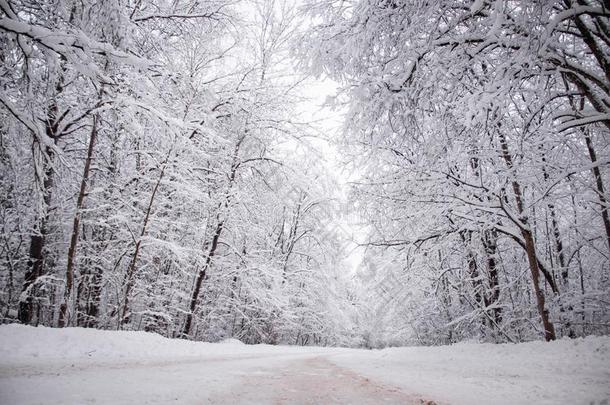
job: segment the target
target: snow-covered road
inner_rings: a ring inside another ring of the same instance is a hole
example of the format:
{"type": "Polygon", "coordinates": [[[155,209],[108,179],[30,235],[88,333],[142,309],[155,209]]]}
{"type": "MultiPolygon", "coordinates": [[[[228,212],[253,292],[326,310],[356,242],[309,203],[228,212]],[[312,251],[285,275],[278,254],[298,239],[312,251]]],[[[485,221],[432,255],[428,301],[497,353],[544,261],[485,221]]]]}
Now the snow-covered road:
{"type": "Polygon", "coordinates": [[[415,396],[405,394],[395,387],[372,381],[347,369],[339,367],[328,360],[329,352],[308,352],[301,354],[261,354],[236,358],[232,356],[224,356],[175,361],[87,364],[39,365],[31,367],[1,367],[0,372],[0,404],[84,404],[91,403],[112,404],[165,403],[188,404],[266,404],[422,404],[415,396]]]}
{"type": "Polygon", "coordinates": [[[273,346],[262,345],[247,346],[235,341],[214,344],[165,339],[157,335],[140,332],[115,332],[72,328],[62,329],[36,328],[4,324],[0,329],[0,404],[163,404],[167,403],[184,404],[418,404],[426,403],[449,404],[589,404],[601,405],[610,403],[610,338],[588,338],[547,343],[533,342],[515,345],[466,344],[426,348],[400,348],[370,351],[353,349],[273,346]]]}
{"type": "Polygon", "coordinates": [[[211,403],[314,404],[412,404],[433,403],[419,400],[416,395],[409,395],[399,389],[377,381],[373,381],[348,369],[339,367],[328,359],[327,355],[322,354],[316,356],[296,359],[267,370],[259,370],[241,380],[237,389],[233,389],[229,394],[223,393],[215,398],[211,398],[211,403]]]}

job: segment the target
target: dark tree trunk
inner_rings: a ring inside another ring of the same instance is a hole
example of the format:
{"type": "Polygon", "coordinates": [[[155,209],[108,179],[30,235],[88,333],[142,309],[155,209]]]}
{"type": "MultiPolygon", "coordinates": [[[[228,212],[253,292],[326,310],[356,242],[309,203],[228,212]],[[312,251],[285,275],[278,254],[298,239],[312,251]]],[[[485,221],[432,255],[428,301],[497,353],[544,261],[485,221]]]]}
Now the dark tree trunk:
{"type": "Polygon", "coordinates": [[[42,194],[43,192],[43,202],[45,211],[38,220],[38,228],[31,234],[30,239],[29,257],[22,290],[22,297],[19,303],[18,318],[22,324],[29,324],[35,319],[35,312],[34,301],[36,294],[36,282],[44,273],[45,247],[48,229],[49,214],[52,198],[52,190],[54,183],[54,170],[52,166],[52,162],[54,154],[50,148],[46,148],[46,155],[48,160],[44,161],[44,176],[42,194]]]}
{"type": "MultiPolygon", "coordinates": [[[[493,305],[498,303],[500,295],[499,277],[498,273],[496,257],[497,249],[497,233],[493,230],[488,230],[483,233],[482,241],[485,251],[487,259],[487,265],[490,293],[487,300],[489,305],[493,305]]],[[[496,326],[498,328],[502,321],[502,308],[495,306],[492,311],[493,313],[493,319],[496,326]]]]}
{"type": "MultiPolygon", "coordinates": [[[[599,166],[594,166],[592,170],[595,180],[598,198],[600,203],[602,220],[604,225],[606,236],[606,241],[610,252],[610,220],[608,210],[608,202],[605,196],[605,191],[603,179],[600,171],[599,166]]],[[[590,135],[585,135],[585,139],[590,159],[594,164],[598,162],[597,157],[590,135]]]]}
{"type": "Polygon", "coordinates": [[[205,263],[197,275],[189,306],[189,311],[186,316],[185,324],[181,335],[185,338],[189,336],[191,332],[192,322],[193,315],[196,309],[201,290],[202,285],[217,249],[219,240],[223,230],[224,225],[224,221],[219,221],[218,225],[217,225],[205,263]]]}
{"type": "Polygon", "coordinates": [[[60,313],[58,323],[58,327],[63,327],[68,325],[69,321],[68,312],[68,308],[73,285],[74,273],[74,266],[78,241],[80,228],[80,217],[85,198],[87,185],[89,181],[90,170],[97,136],[97,124],[98,118],[94,115],[93,120],[88,149],[80,185],[79,193],[77,199],[76,209],[73,221],[73,228],[68,252],[66,272],[66,282],[63,301],[60,307],[60,313]]]}
{"type": "MultiPolygon", "coordinates": [[[[511,184],[516,204],[517,211],[520,217],[516,224],[519,228],[523,238],[533,286],[537,304],[537,308],[543,324],[545,341],[555,340],[556,336],[554,326],[550,320],[549,313],[546,307],[544,293],[540,286],[540,269],[537,258],[534,238],[530,228],[528,219],[524,214],[524,208],[523,197],[520,184],[513,178],[511,184]]],[[[503,159],[504,159],[509,170],[513,170],[513,163],[511,154],[510,154],[506,138],[502,132],[498,131],[499,140],[503,159]]]]}
{"type": "Polygon", "coordinates": [[[86,317],[83,326],[86,327],[95,327],[99,313],[100,300],[102,285],[102,269],[96,267],[88,276],[87,288],[88,290],[88,298],[85,307],[85,311],[86,317]]]}
{"type": "MultiPolygon", "coordinates": [[[[44,274],[45,260],[45,248],[48,232],[49,213],[51,206],[55,172],[53,164],[55,154],[53,148],[47,145],[41,158],[44,178],[42,181],[43,213],[38,219],[37,227],[30,237],[29,259],[27,264],[22,291],[22,297],[19,304],[18,319],[25,324],[31,323],[35,315],[34,300],[36,293],[36,281],[44,274]]],[[[63,64],[65,60],[62,56],[61,61],[59,78],[55,84],[55,94],[48,105],[45,120],[45,134],[56,146],[58,138],[58,127],[65,114],[60,114],[57,100],[64,88],[63,77],[65,70],[63,64]]],[[[43,153],[43,145],[37,145],[35,140],[33,148],[39,148],[43,153]]],[[[70,22],[73,16],[71,14],[70,22]]]]}
{"type": "Polygon", "coordinates": [[[532,280],[536,297],[538,311],[541,317],[544,329],[544,336],[546,341],[551,341],[556,339],[554,326],[550,320],[549,313],[545,305],[545,300],[544,293],[540,287],[538,263],[536,257],[535,246],[533,237],[530,230],[522,229],[522,234],[525,241],[527,257],[530,267],[532,280]]]}
{"type": "Polygon", "coordinates": [[[225,221],[222,217],[222,208],[229,209],[229,205],[231,198],[231,191],[236,178],[237,170],[240,164],[238,160],[239,156],[239,151],[241,144],[245,138],[245,135],[238,139],[233,152],[233,156],[229,176],[227,188],[224,200],[218,207],[217,223],[207,255],[204,265],[199,271],[196,277],[194,286],[189,304],[189,311],[187,312],[184,326],[182,333],[182,338],[188,338],[191,332],[193,316],[196,310],[202,286],[215,254],[225,225],[225,221]]]}
{"type": "Polygon", "coordinates": [[[481,310],[485,310],[486,304],[484,298],[484,294],[483,287],[477,263],[475,254],[470,250],[467,255],[469,274],[473,288],[474,292],[474,298],[478,305],[481,310]]]}
{"type": "MultiPolygon", "coordinates": [[[[550,203],[547,206],[549,210],[549,214],[551,219],[551,225],[555,248],[557,255],[557,259],[559,263],[560,269],[561,278],[564,285],[568,284],[569,273],[568,268],[566,264],[565,256],[562,239],[556,212],[554,204],[550,203]]],[[[542,160],[543,164],[542,170],[545,181],[549,181],[549,176],[545,166],[546,164],[546,159],[543,153],[542,160]]]]}

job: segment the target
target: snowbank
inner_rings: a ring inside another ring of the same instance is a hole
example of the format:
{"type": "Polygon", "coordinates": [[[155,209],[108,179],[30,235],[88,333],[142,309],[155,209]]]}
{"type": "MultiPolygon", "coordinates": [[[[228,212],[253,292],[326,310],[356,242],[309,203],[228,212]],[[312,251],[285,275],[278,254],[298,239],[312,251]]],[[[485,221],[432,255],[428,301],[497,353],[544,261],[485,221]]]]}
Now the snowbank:
{"type": "MultiPolygon", "coordinates": [[[[278,352],[277,346],[263,345],[247,346],[235,339],[229,339],[227,344],[204,343],[178,339],[169,339],[153,333],[132,331],[114,331],[77,328],[68,328],[60,329],[9,324],[0,326],[0,365],[18,365],[22,364],[63,362],[67,363],[82,362],[88,363],[137,362],[173,360],[177,361],[203,357],[207,358],[264,354],[278,352]]],[[[288,348],[284,352],[300,352],[301,348],[288,348]]]]}
{"type": "Polygon", "coordinates": [[[540,341],[517,344],[486,344],[466,343],[437,347],[392,348],[367,352],[355,351],[349,355],[332,356],[332,360],[339,365],[356,371],[370,378],[384,381],[410,392],[456,405],[465,404],[568,404],[607,405],[610,401],[610,337],[588,337],[574,340],[566,339],[548,343],[540,341]]]}

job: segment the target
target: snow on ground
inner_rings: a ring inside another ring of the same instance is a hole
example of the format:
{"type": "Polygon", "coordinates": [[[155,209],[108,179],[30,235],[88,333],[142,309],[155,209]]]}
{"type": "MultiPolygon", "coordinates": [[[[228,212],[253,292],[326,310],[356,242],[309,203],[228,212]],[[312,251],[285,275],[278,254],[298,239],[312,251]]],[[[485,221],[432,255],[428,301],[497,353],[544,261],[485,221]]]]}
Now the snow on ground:
{"type": "Polygon", "coordinates": [[[439,347],[396,348],[374,351],[350,349],[247,345],[231,340],[215,344],[166,339],[151,333],[104,331],[76,328],[56,329],[3,324],[0,328],[0,404],[137,404],[141,403],[218,404],[245,404],[268,403],[290,404],[347,403],[369,404],[384,403],[420,404],[423,398],[441,404],[608,404],[610,399],[610,337],[593,337],[549,343],[535,342],[513,345],[467,344],[439,347]]]}
{"type": "Polygon", "coordinates": [[[153,333],[129,331],[116,331],[75,328],[58,329],[42,327],[32,327],[14,324],[0,326],[0,362],[4,365],[21,365],[67,363],[89,364],[125,362],[136,362],[178,361],[185,360],[235,357],[240,358],[250,355],[296,354],[320,350],[316,348],[284,347],[279,352],[277,346],[265,345],[248,346],[235,339],[228,339],[220,343],[208,343],[196,342],[180,339],[168,339],[153,333]]]}
{"type": "Polygon", "coordinates": [[[364,376],[397,386],[408,392],[424,394],[428,397],[453,404],[493,404],[497,405],[530,404],[581,404],[610,405],[610,337],[588,337],[583,339],[564,340],[548,343],[540,341],[517,344],[492,344],[462,343],[449,346],[429,347],[393,348],[369,352],[356,352],[352,355],[333,357],[333,361],[338,365],[352,370],[364,376]]]}

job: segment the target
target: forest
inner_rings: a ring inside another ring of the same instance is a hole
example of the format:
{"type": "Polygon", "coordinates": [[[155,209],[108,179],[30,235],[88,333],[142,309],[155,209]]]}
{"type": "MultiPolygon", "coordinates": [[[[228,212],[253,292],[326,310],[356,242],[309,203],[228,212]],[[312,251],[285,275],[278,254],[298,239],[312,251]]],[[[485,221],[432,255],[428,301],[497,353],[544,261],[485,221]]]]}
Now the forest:
{"type": "Polygon", "coordinates": [[[503,343],[610,334],[610,15],[610,3],[599,0],[0,0],[0,323],[154,332],[166,337],[213,342],[231,338],[247,343],[364,347],[449,344],[464,341],[503,343]]]}

